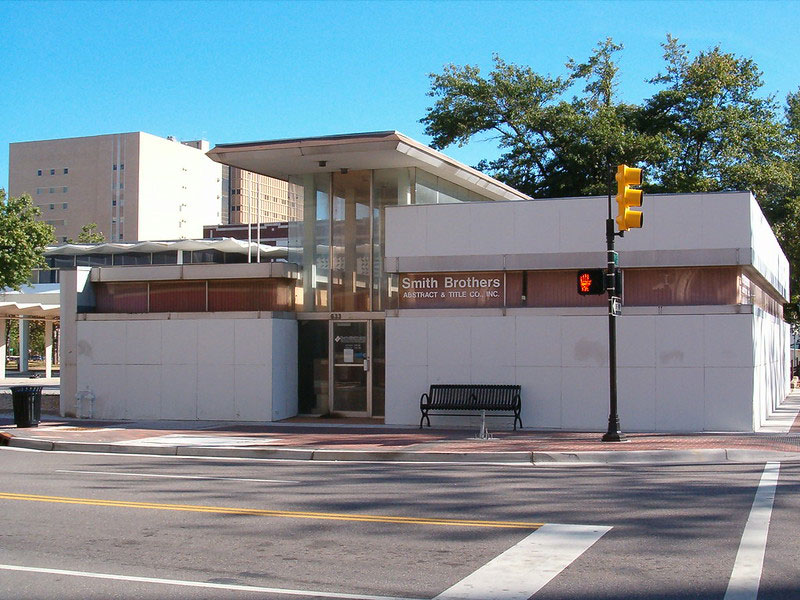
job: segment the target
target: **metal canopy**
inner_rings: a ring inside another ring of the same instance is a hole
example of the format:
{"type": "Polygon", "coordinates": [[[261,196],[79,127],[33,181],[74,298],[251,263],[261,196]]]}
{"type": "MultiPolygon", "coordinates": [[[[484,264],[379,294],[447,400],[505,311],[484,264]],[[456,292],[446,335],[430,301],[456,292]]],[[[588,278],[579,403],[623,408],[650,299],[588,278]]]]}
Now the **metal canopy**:
{"type": "Polygon", "coordinates": [[[170,251],[192,251],[215,250],[226,253],[247,254],[249,246],[255,256],[256,248],[262,257],[271,258],[286,258],[287,248],[260,244],[254,241],[249,244],[244,240],[239,240],[232,238],[216,239],[130,242],[126,243],[120,242],[96,244],[66,244],[50,247],[45,251],[45,256],[85,255],[92,254],[152,253],[170,251]]]}
{"type": "Polygon", "coordinates": [[[60,299],[59,294],[59,284],[36,284],[32,286],[23,286],[20,290],[0,289],[0,318],[11,317],[31,317],[45,319],[51,319],[59,316],[60,299]]]}

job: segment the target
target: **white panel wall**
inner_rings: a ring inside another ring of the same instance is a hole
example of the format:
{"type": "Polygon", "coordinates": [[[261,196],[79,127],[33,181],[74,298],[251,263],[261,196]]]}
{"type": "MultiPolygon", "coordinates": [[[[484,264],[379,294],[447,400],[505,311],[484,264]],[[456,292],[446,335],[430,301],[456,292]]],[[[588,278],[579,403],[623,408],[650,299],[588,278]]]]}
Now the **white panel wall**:
{"type": "MultiPolygon", "coordinates": [[[[608,320],[602,311],[581,315],[524,315],[522,310],[510,316],[456,316],[453,311],[415,316],[411,310],[387,319],[387,424],[419,424],[419,397],[433,383],[514,383],[522,385],[522,416],[525,427],[573,430],[605,430],[608,417],[608,320]]],[[[703,315],[623,315],[617,322],[619,410],[623,431],[752,431],[755,402],[776,405],[785,392],[785,375],[774,362],[784,355],[759,358],[764,366],[755,365],[753,333],[763,339],[755,347],[774,347],[770,337],[784,335],[785,326],[768,317],[734,313],[703,315]]],[[[433,425],[466,424],[474,420],[431,416],[433,425]]],[[[498,427],[510,426],[512,421],[495,420],[498,427]]]]}
{"type": "Polygon", "coordinates": [[[788,325],[763,312],[757,312],[753,324],[755,369],[754,374],[754,380],[755,394],[757,399],[754,420],[756,428],[765,424],[766,417],[774,412],[780,402],[785,398],[789,391],[790,369],[790,354],[788,350],[790,339],[790,331],[788,325]]]}
{"type": "Polygon", "coordinates": [[[789,265],[766,219],[753,198],[750,208],[751,213],[752,233],[753,262],[756,268],[788,301],[789,297],[788,279],[789,275],[789,265]]]}
{"type": "MultiPolygon", "coordinates": [[[[607,200],[601,197],[548,200],[388,207],[386,256],[438,256],[524,254],[599,251],[605,251],[605,220],[607,216],[607,200]]],[[[764,219],[749,193],[733,192],[711,194],[647,195],[643,207],[645,227],[617,240],[618,250],[649,250],[743,248],[751,245],[751,219],[764,219]]],[[[771,236],[768,226],[766,230],[757,227],[758,242],[771,236]]],[[[766,251],[772,253],[774,249],[770,246],[766,251]]]]}
{"type": "Polygon", "coordinates": [[[270,420],[275,421],[291,417],[298,413],[297,379],[297,368],[298,360],[297,353],[298,343],[297,322],[289,319],[274,319],[272,322],[273,328],[272,361],[272,414],[270,420]]]}
{"type": "Polygon", "coordinates": [[[77,322],[78,352],[78,391],[89,390],[96,395],[95,416],[107,419],[150,419],[267,421],[283,419],[297,414],[297,338],[296,321],[289,319],[180,318],[182,319],[83,321],[77,322]]]}

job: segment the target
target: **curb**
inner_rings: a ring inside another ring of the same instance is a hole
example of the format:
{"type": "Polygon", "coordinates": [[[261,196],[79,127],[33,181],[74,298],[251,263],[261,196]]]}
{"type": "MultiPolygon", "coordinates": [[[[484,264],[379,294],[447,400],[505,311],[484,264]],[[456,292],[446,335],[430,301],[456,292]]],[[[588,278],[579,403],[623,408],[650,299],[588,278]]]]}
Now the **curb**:
{"type": "Polygon", "coordinates": [[[151,446],[109,443],[53,441],[19,437],[0,431],[0,446],[46,451],[128,454],[193,457],[269,459],[310,461],[361,462],[499,463],[542,466],[563,464],[606,465],[641,464],[697,464],[765,462],[771,460],[800,461],[800,452],[739,449],[594,451],[559,452],[555,451],[459,452],[417,452],[401,450],[344,450],[289,448],[262,448],[182,446],[151,446]]]}

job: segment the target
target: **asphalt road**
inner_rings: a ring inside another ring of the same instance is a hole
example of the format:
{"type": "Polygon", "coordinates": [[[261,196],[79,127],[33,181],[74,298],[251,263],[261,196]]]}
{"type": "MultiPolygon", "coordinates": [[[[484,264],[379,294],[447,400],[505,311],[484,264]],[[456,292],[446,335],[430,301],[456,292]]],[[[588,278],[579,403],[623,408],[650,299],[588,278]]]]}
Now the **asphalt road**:
{"type": "MultiPolygon", "coordinates": [[[[742,545],[743,533],[759,526],[751,511],[766,465],[618,466],[613,467],[323,463],[35,452],[2,448],[0,458],[0,597],[19,599],[126,599],[400,598],[545,599],[550,600],[724,598],[733,571],[752,583],[755,566],[759,600],[800,598],[800,463],[782,463],[774,494],[762,571],[749,553],[736,561],[741,544],[748,553],[753,539],[742,545]]],[[[728,592],[727,600],[747,597],[728,592]]]]}

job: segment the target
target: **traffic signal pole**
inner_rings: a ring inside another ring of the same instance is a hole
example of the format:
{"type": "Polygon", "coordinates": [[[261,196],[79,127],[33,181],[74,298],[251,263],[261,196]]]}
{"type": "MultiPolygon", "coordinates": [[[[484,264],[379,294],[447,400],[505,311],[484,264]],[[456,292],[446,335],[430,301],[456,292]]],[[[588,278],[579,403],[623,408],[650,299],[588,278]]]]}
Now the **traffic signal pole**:
{"type": "MultiPolygon", "coordinates": [[[[618,411],[617,388],[616,341],[616,320],[620,299],[616,296],[618,279],[617,268],[617,255],[615,249],[615,221],[610,215],[606,222],[607,260],[608,284],[608,314],[609,350],[609,389],[610,407],[607,432],[601,439],[605,442],[620,442],[627,441],[626,437],[621,431],[618,411]]],[[[611,209],[611,193],[609,184],[609,216],[611,209]]]]}
{"type": "Polygon", "coordinates": [[[608,217],[606,221],[607,265],[608,279],[607,283],[608,303],[609,360],[609,402],[610,406],[607,431],[602,438],[602,442],[620,442],[629,441],[621,431],[618,411],[617,390],[616,337],[616,320],[621,300],[618,295],[618,261],[615,249],[615,235],[624,235],[624,230],[617,234],[615,230],[615,221],[612,215],[612,181],[613,173],[609,163],[608,196],[608,217]]]}

